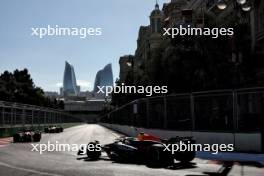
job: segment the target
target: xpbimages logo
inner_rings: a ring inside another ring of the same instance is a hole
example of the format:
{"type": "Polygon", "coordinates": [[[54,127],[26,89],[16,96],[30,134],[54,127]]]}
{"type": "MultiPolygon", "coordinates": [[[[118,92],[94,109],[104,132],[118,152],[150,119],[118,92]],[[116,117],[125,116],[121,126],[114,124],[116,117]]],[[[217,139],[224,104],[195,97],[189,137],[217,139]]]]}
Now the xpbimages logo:
{"type": "Polygon", "coordinates": [[[87,145],[88,144],[70,144],[60,143],[57,141],[54,142],[56,143],[51,143],[49,140],[47,144],[43,143],[43,144],[36,143],[38,144],[31,144],[32,149],[30,150],[33,152],[39,152],[37,153],[42,154],[45,152],[80,152],[81,154],[85,154],[86,151],[101,151],[102,149],[101,145],[98,143],[93,144],[91,143],[87,145]]]}
{"type": "Polygon", "coordinates": [[[175,38],[175,36],[186,36],[184,35],[193,36],[210,36],[213,38],[217,38],[220,36],[230,36],[234,35],[234,29],[232,28],[205,28],[207,27],[202,28],[192,27],[189,25],[187,25],[187,27],[180,25],[179,27],[175,28],[163,28],[164,31],[163,36],[170,36],[171,38],[175,38]]]}
{"type": "Polygon", "coordinates": [[[32,27],[31,30],[31,36],[34,36],[39,38],[43,38],[49,36],[73,36],[78,37],[83,39],[88,37],[89,36],[101,36],[102,34],[102,28],[98,27],[83,27],[79,28],[75,27],[61,27],[57,25],[53,26],[47,25],[47,27],[32,27]]]}
{"type": "Polygon", "coordinates": [[[171,154],[175,154],[177,152],[196,151],[194,152],[201,151],[206,152],[210,152],[213,154],[217,154],[220,152],[233,152],[234,150],[234,144],[193,144],[189,141],[186,143],[185,143],[181,141],[179,143],[173,144],[163,144],[165,148],[164,149],[163,151],[167,151],[173,153],[171,154]]]}
{"type": "Polygon", "coordinates": [[[151,96],[154,94],[167,94],[168,92],[168,87],[166,86],[127,86],[123,83],[120,84],[122,85],[110,86],[97,86],[98,90],[97,93],[100,94],[106,94],[104,95],[108,96],[112,93],[119,94],[146,94],[146,96],[151,96]]]}

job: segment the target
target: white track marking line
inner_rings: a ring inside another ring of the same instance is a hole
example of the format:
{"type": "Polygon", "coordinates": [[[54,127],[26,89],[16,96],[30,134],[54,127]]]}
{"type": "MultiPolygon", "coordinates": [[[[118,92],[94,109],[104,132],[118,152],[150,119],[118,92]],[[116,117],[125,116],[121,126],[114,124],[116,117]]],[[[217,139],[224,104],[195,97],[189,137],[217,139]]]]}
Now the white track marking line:
{"type": "Polygon", "coordinates": [[[44,175],[55,176],[63,176],[61,175],[56,174],[45,172],[43,172],[35,170],[23,168],[15,166],[10,165],[6,163],[0,162],[0,165],[14,169],[20,170],[33,173],[38,174],[44,175]]]}

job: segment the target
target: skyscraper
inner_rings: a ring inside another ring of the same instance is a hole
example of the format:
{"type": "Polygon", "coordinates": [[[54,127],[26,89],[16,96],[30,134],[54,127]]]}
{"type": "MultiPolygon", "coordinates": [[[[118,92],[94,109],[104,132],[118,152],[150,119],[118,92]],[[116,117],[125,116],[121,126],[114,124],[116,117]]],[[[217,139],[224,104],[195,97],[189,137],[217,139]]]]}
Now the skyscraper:
{"type": "Polygon", "coordinates": [[[95,78],[94,87],[94,91],[95,93],[99,90],[98,86],[113,86],[113,77],[112,68],[111,64],[107,64],[104,68],[98,71],[95,78]]]}
{"type": "Polygon", "coordinates": [[[76,81],[76,79],[74,69],[72,65],[70,65],[66,60],[65,65],[64,75],[63,82],[63,92],[64,96],[77,96],[79,92],[78,87],[76,81]]]}

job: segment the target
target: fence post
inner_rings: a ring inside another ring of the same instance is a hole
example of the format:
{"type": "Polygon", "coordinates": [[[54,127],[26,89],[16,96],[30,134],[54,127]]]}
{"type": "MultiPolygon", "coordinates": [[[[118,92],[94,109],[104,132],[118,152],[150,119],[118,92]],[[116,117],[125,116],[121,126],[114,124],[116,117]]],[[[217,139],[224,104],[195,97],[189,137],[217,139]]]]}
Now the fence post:
{"type": "Polygon", "coordinates": [[[4,128],[5,122],[5,108],[3,106],[2,111],[2,125],[4,128]]]}
{"type": "Polygon", "coordinates": [[[234,89],[232,92],[232,98],[233,108],[232,106],[233,110],[233,140],[234,150],[236,150],[236,136],[235,134],[237,130],[237,126],[236,113],[237,113],[236,110],[237,112],[236,105],[237,101],[236,92],[234,89]]]}
{"type": "Polygon", "coordinates": [[[49,114],[46,110],[46,125],[49,125],[49,114]]]}
{"type": "Polygon", "coordinates": [[[43,110],[43,126],[45,129],[46,125],[46,112],[44,108],[43,110]]]}
{"type": "Polygon", "coordinates": [[[52,126],[54,124],[53,119],[53,114],[54,113],[50,112],[50,119],[52,126]]]}
{"type": "Polygon", "coordinates": [[[233,99],[233,130],[235,133],[238,129],[238,118],[237,103],[237,91],[235,90],[233,90],[233,97],[232,95],[233,99]]]}
{"type": "Polygon", "coordinates": [[[146,99],[146,118],[147,122],[146,125],[148,129],[150,126],[150,120],[149,116],[150,118],[149,113],[149,99],[146,99]]]}
{"type": "Polygon", "coordinates": [[[113,116],[112,114],[114,114],[110,112],[109,114],[111,122],[112,125],[114,121],[113,116]]]}
{"type": "Polygon", "coordinates": [[[14,117],[13,121],[13,125],[16,126],[16,119],[17,113],[17,109],[15,107],[14,112],[14,116],[12,117],[14,117]]]}
{"type": "Polygon", "coordinates": [[[32,110],[32,114],[31,123],[31,127],[33,127],[34,121],[34,110],[32,110]]]}
{"type": "Polygon", "coordinates": [[[193,132],[195,129],[195,113],[194,110],[195,112],[195,108],[194,104],[195,102],[194,101],[194,97],[192,93],[190,95],[190,106],[191,114],[192,128],[193,132]]]}
{"type": "Polygon", "coordinates": [[[13,109],[13,105],[11,105],[11,113],[10,124],[11,130],[13,126],[13,118],[14,114],[13,109]]]}
{"type": "Polygon", "coordinates": [[[53,112],[54,124],[57,124],[57,116],[56,112],[53,112]]]}
{"type": "Polygon", "coordinates": [[[53,116],[53,124],[56,124],[56,113],[54,112],[52,112],[53,116]]]}
{"type": "Polygon", "coordinates": [[[41,112],[39,108],[38,113],[38,118],[37,116],[38,122],[38,129],[40,129],[40,125],[41,117],[40,118],[41,112]]]}
{"type": "Polygon", "coordinates": [[[51,112],[48,112],[48,124],[51,125],[52,125],[52,116],[51,112]]]}
{"type": "Polygon", "coordinates": [[[132,105],[132,110],[131,115],[132,113],[132,119],[131,124],[132,122],[131,126],[138,126],[138,101],[136,101],[130,105],[132,105]]]}
{"type": "Polygon", "coordinates": [[[54,120],[53,115],[53,114],[54,113],[50,112],[50,118],[52,126],[54,123],[53,118],[54,120]]]}
{"type": "Polygon", "coordinates": [[[25,109],[23,109],[22,112],[22,125],[23,129],[25,125],[25,118],[26,112],[25,114],[25,109]]]}
{"type": "Polygon", "coordinates": [[[163,128],[166,129],[167,129],[167,99],[164,95],[163,101],[164,105],[164,121],[163,128]]]}

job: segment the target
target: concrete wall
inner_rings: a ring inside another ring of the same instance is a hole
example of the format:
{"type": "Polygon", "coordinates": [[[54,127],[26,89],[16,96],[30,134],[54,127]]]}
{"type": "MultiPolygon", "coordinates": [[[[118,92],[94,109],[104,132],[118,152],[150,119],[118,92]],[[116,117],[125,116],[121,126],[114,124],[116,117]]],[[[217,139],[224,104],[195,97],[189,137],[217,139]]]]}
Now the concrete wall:
{"type": "Polygon", "coordinates": [[[184,131],[178,131],[166,130],[154,129],[138,128],[131,126],[113,124],[109,124],[101,123],[101,125],[114,130],[122,133],[128,136],[136,137],[139,132],[143,132],[157,136],[163,138],[169,138],[177,136],[193,136],[196,141],[196,143],[201,144],[234,144],[235,150],[239,152],[261,152],[262,150],[262,145],[261,134],[259,133],[226,133],[206,132],[184,131]]]}
{"type": "Polygon", "coordinates": [[[74,115],[83,120],[83,122],[88,123],[94,123],[98,122],[99,118],[98,114],[92,114],[78,113],[73,113],[74,115]]]}
{"type": "Polygon", "coordinates": [[[98,111],[96,112],[102,111],[105,104],[105,101],[103,100],[96,100],[92,101],[92,100],[90,101],[65,101],[64,105],[64,109],[65,111],[69,111],[73,112],[76,111],[83,111],[88,112],[86,111],[95,112],[98,111]]]}

